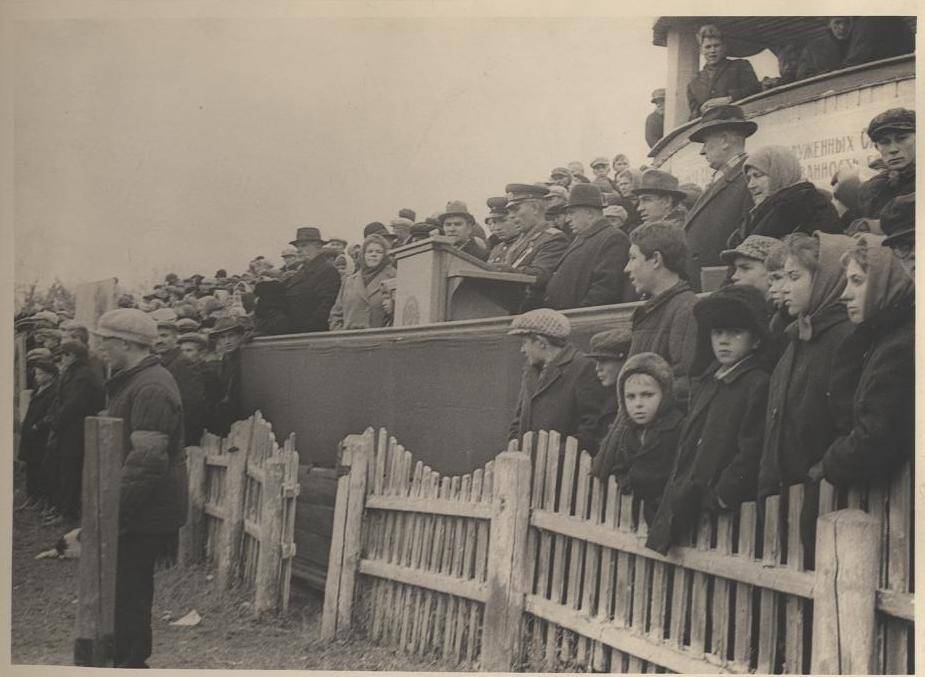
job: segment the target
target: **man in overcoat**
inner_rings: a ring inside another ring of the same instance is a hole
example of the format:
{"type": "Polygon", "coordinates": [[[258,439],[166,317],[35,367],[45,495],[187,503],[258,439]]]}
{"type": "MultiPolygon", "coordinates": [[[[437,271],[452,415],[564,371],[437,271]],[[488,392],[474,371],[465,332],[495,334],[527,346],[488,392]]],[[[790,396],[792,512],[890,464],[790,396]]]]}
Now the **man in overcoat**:
{"type": "Polygon", "coordinates": [[[613,227],[603,215],[604,202],[599,187],[594,184],[576,184],[571,191],[567,205],[569,220],[575,235],[553,272],[546,289],[545,305],[555,309],[563,309],[595,306],[618,303],[626,299],[628,291],[624,272],[629,248],[629,239],[621,230],[613,227]]]}
{"type": "Polygon", "coordinates": [[[603,386],[596,376],[594,361],[567,342],[572,328],[567,317],[553,309],[541,308],[524,313],[514,319],[509,334],[521,337],[521,350],[526,359],[517,408],[509,430],[509,439],[520,439],[527,431],[554,430],[560,433],[563,443],[568,436],[576,437],[580,449],[595,454],[614,410],[614,393],[603,386]]]}
{"type": "Polygon", "coordinates": [[[118,543],[113,649],[114,667],[145,668],[152,649],[151,612],[154,588],[154,571],[156,562],[175,559],[179,529],[185,521],[187,510],[187,487],[184,449],[182,404],[175,380],[156,356],[149,353],[156,337],[156,323],[142,311],[135,309],[116,309],[101,316],[94,331],[100,338],[101,355],[111,367],[113,376],[106,383],[109,405],[105,415],[123,419],[123,462],[120,480],[119,533],[118,543]]]}
{"type": "Polygon", "coordinates": [[[690,141],[702,144],[700,153],[714,172],[713,178],[688,213],[684,226],[689,250],[687,277],[694,291],[701,291],[701,268],[707,266],[722,266],[720,253],[727,248],[727,241],[740,225],[754,204],[746,183],[743,166],[746,159],[745,140],[757,130],[757,123],[746,119],[740,106],[727,105],[710,109],[688,137],[690,141]]]}
{"type": "Polygon", "coordinates": [[[745,59],[727,59],[727,48],[724,36],[716,25],[704,25],[699,29],[697,37],[704,66],[687,86],[687,93],[690,110],[690,119],[695,119],[715,105],[727,104],[744,98],[761,91],[761,85],[749,61],[745,59]]]}
{"type": "Polygon", "coordinates": [[[162,363],[175,379],[180,393],[184,414],[185,438],[189,444],[198,444],[206,423],[206,409],[207,405],[205,383],[201,370],[183,357],[178,341],[178,331],[175,321],[165,319],[156,321],[158,336],[154,345],[154,351],[160,358],[162,363]]]}
{"type": "Polygon", "coordinates": [[[453,246],[459,250],[483,261],[487,260],[489,253],[476,236],[475,228],[476,224],[475,217],[469,212],[465,202],[455,200],[447,202],[446,209],[439,217],[438,221],[445,235],[454,239],[453,246]]]}
{"type": "Polygon", "coordinates": [[[290,243],[298,248],[303,262],[295,274],[286,280],[286,299],[290,330],[295,333],[328,331],[328,319],[341,285],[341,278],[336,268],[326,256],[322,255],[322,248],[325,243],[317,227],[300,227],[297,232],[297,238],[290,243]]]}

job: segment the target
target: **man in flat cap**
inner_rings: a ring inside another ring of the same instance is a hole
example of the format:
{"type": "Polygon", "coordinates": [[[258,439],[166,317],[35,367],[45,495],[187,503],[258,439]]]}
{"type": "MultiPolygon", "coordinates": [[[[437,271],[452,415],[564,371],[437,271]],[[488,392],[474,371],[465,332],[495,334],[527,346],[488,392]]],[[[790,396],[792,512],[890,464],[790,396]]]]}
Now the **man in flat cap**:
{"type": "Polygon", "coordinates": [[[615,185],[609,177],[610,165],[610,159],[604,156],[599,156],[592,160],[591,167],[595,177],[591,182],[599,187],[603,193],[617,193],[615,185]]]}
{"type": "Polygon", "coordinates": [[[120,481],[120,497],[113,650],[113,666],[123,668],[145,668],[152,649],[151,620],[155,565],[159,561],[171,562],[175,559],[179,529],[185,521],[187,510],[187,487],[184,446],[182,404],[174,378],[151,352],[157,333],[156,322],[137,309],[117,309],[101,315],[94,332],[100,339],[100,352],[114,374],[106,383],[109,405],[105,415],[122,419],[124,459],[120,481]]]}
{"type": "Polygon", "coordinates": [[[547,308],[531,310],[515,318],[508,334],[521,337],[521,350],[526,360],[517,408],[509,430],[509,439],[520,439],[528,431],[555,430],[561,434],[563,446],[567,436],[576,437],[580,449],[595,455],[603,432],[607,424],[608,394],[596,376],[594,362],[569,343],[571,328],[568,318],[561,313],[547,308]]]}
{"type": "Polygon", "coordinates": [[[301,264],[295,274],[286,280],[286,301],[290,330],[294,333],[302,333],[327,331],[329,315],[340,289],[341,281],[340,275],[330,259],[322,254],[322,248],[325,243],[317,227],[300,227],[297,232],[297,238],[290,243],[299,249],[301,256],[301,264]]]}
{"type": "Polygon", "coordinates": [[[755,287],[768,299],[769,289],[768,272],[765,262],[770,251],[782,243],[778,240],[771,237],[759,235],[751,235],[735,248],[721,252],[721,258],[730,268],[730,281],[734,284],[742,284],[755,287]]]}
{"type": "Polygon", "coordinates": [[[573,180],[572,174],[567,167],[554,167],[550,174],[550,181],[552,184],[561,186],[568,190],[573,180]]]}
{"type": "Polygon", "coordinates": [[[875,145],[885,166],[882,171],[861,185],[859,192],[859,199],[862,216],[875,219],[880,218],[883,207],[895,197],[915,192],[915,111],[903,108],[893,108],[885,111],[874,117],[868,125],[867,134],[875,145]]]}
{"type": "Polygon", "coordinates": [[[648,147],[651,148],[661,139],[664,133],[664,120],[665,88],[660,88],[653,91],[651,98],[651,103],[655,104],[655,109],[647,116],[645,124],[645,137],[648,147]]]}
{"type": "Polygon", "coordinates": [[[883,241],[883,246],[890,248],[905,270],[914,281],[915,271],[915,193],[913,192],[898,196],[886,204],[881,211],[880,226],[886,237],[883,241]]]}
{"type": "Polygon", "coordinates": [[[489,243],[493,245],[486,262],[491,265],[506,265],[508,252],[516,239],[518,234],[513,222],[509,219],[506,207],[507,203],[507,197],[502,196],[498,197],[490,197],[486,202],[490,212],[485,221],[491,232],[489,243]]]}
{"type": "Polygon", "coordinates": [[[66,339],[80,342],[88,349],[87,359],[87,363],[97,376],[101,384],[107,379],[106,366],[102,359],[93,351],[89,347],[89,331],[85,324],[72,320],[67,320],[61,323],[61,329],[66,339]]]}
{"type": "Polygon", "coordinates": [[[573,180],[572,186],[575,183],[590,183],[590,181],[585,174],[583,164],[579,161],[572,161],[567,164],[567,167],[572,176],[573,180]]]}
{"type": "Polygon", "coordinates": [[[519,234],[509,251],[506,263],[494,266],[500,271],[517,272],[536,276],[536,282],[527,289],[522,307],[526,310],[538,307],[542,303],[545,287],[552,272],[568,245],[568,241],[565,235],[547,224],[544,198],[548,191],[545,187],[532,184],[508,184],[506,188],[508,217],[519,234]]]}
{"type": "Polygon", "coordinates": [[[453,240],[453,244],[457,249],[482,261],[486,261],[488,257],[488,250],[480,244],[475,235],[475,218],[468,210],[465,202],[454,200],[448,202],[445,211],[439,216],[439,223],[445,235],[453,240]]]}
{"type": "Polygon", "coordinates": [[[723,105],[709,109],[687,137],[692,142],[702,144],[700,153],[714,173],[711,181],[689,211],[684,226],[689,250],[688,271],[687,276],[695,292],[701,289],[700,268],[723,265],[718,254],[725,248],[732,233],[738,229],[748,211],[754,207],[753,198],[747,187],[743,166],[746,159],[746,138],[756,133],[757,123],[746,119],[743,109],[734,105],[723,105]]]}
{"type": "Polygon", "coordinates": [[[294,272],[299,267],[300,261],[300,257],[299,250],[290,244],[281,251],[281,257],[283,261],[282,269],[283,273],[294,272]]]}
{"type": "Polygon", "coordinates": [[[572,189],[567,206],[569,221],[575,236],[556,265],[546,287],[545,306],[557,309],[563,309],[604,305],[616,303],[632,298],[623,268],[626,264],[629,247],[629,238],[620,230],[612,227],[603,215],[604,203],[600,189],[595,184],[576,184],[572,189]]]}
{"type": "Polygon", "coordinates": [[[611,467],[611,460],[616,453],[619,425],[617,418],[619,409],[618,379],[621,371],[628,357],[633,335],[628,329],[613,329],[596,333],[591,337],[588,357],[594,360],[597,377],[612,399],[612,409],[608,413],[609,426],[600,444],[599,451],[593,459],[592,472],[602,478],[601,470],[611,467]]]}
{"type": "Polygon", "coordinates": [[[88,349],[79,341],[67,340],[62,342],[58,355],[59,377],[56,386],[56,394],[51,409],[51,421],[46,468],[52,480],[52,502],[57,510],[46,515],[45,524],[54,525],[64,522],[75,523],[79,520],[82,470],[84,455],[84,417],[95,415],[105,406],[103,384],[98,375],[87,364],[88,349]]]}
{"type": "Polygon", "coordinates": [[[568,201],[568,197],[569,191],[558,184],[548,185],[548,192],[545,197],[546,215],[546,220],[549,226],[556,229],[567,236],[569,241],[574,237],[568,224],[566,205],[568,201]]]}
{"type": "Polygon", "coordinates": [[[409,243],[411,239],[411,229],[414,224],[412,220],[402,217],[398,217],[390,222],[391,229],[394,237],[392,244],[392,248],[402,246],[409,243]]]}
{"type": "Polygon", "coordinates": [[[157,335],[152,351],[159,356],[162,363],[175,379],[179,390],[184,413],[184,435],[188,444],[198,444],[205,426],[206,418],[206,397],[204,380],[200,371],[185,359],[178,344],[178,330],[175,319],[156,319],[153,312],[152,317],[156,321],[157,335]]]}

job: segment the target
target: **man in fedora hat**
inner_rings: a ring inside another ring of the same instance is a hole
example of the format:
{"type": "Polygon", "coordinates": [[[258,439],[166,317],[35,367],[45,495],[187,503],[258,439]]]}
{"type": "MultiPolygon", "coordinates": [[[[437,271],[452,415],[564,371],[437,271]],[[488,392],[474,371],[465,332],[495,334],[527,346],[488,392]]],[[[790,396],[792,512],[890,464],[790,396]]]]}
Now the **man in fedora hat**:
{"type": "Polygon", "coordinates": [[[545,306],[555,309],[563,309],[605,305],[630,300],[625,296],[628,287],[623,269],[626,264],[630,241],[621,230],[612,227],[603,215],[604,201],[598,185],[578,183],[572,188],[567,205],[568,217],[575,236],[557,264],[546,287],[545,306]]]}
{"type": "Polygon", "coordinates": [[[651,103],[655,104],[655,109],[647,116],[645,124],[645,136],[647,144],[651,149],[662,137],[664,132],[664,118],[665,92],[665,88],[660,88],[653,91],[651,98],[651,103]]]}
{"type": "Polygon", "coordinates": [[[213,343],[220,360],[217,366],[217,390],[207,426],[209,431],[220,436],[226,435],[234,422],[246,418],[249,414],[243,407],[241,376],[241,361],[240,350],[245,338],[246,330],[239,317],[225,317],[220,319],[209,333],[209,338],[213,343]]]}
{"type": "Polygon", "coordinates": [[[488,258],[488,250],[478,242],[474,233],[476,224],[474,216],[468,211],[466,202],[456,200],[448,202],[445,211],[439,216],[439,222],[446,236],[453,239],[453,246],[465,253],[484,261],[488,258]]]}
{"type": "Polygon", "coordinates": [[[689,282],[697,292],[701,289],[701,267],[724,265],[719,254],[725,249],[729,237],[743,221],[748,211],[754,206],[753,199],[747,187],[744,171],[746,138],[755,133],[758,125],[753,121],[747,120],[740,106],[725,105],[712,108],[705,113],[700,122],[688,135],[689,141],[702,144],[700,152],[714,173],[712,180],[694,204],[684,225],[689,249],[688,272],[689,282]]]}
{"type": "Polygon", "coordinates": [[[300,227],[297,232],[297,238],[290,243],[299,249],[302,261],[295,274],[286,280],[286,303],[290,329],[294,333],[327,331],[328,327],[328,318],[340,288],[341,278],[336,268],[328,257],[322,255],[322,248],[326,241],[321,237],[318,227],[300,227]]]}
{"type": "Polygon", "coordinates": [[[527,289],[522,308],[527,309],[537,308],[542,303],[545,287],[552,272],[568,245],[568,240],[562,232],[549,226],[546,220],[546,196],[549,190],[541,185],[512,183],[506,186],[507,200],[506,207],[508,218],[519,235],[509,250],[506,263],[494,265],[496,269],[508,272],[517,272],[536,276],[536,282],[527,289]]]}
{"type": "Polygon", "coordinates": [[[641,179],[639,187],[633,189],[633,193],[638,199],[638,210],[644,223],[663,221],[675,223],[679,226],[683,225],[686,215],[681,204],[687,195],[680,189],[678,179],[669,173],[658,169],[650,169],[643,173],[641,179]]]}

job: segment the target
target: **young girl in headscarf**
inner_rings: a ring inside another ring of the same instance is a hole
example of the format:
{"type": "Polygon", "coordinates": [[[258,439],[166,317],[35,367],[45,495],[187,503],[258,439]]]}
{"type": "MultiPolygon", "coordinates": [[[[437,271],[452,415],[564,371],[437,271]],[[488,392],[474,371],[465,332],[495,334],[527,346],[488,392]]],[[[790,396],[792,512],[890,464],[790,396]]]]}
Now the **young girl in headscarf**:
{"type": "Polygon", "coordinates": [[[340,291],[330,314],[329,325],[331,330],[372,328],[385,326],[386,318],[382,303],[382,282],[395,276],[396,272],[388,255],[389,247],[388,242],[381,236],[374,234],[364,240],[359,257],[359,268],[344,278],[340,291]]]}

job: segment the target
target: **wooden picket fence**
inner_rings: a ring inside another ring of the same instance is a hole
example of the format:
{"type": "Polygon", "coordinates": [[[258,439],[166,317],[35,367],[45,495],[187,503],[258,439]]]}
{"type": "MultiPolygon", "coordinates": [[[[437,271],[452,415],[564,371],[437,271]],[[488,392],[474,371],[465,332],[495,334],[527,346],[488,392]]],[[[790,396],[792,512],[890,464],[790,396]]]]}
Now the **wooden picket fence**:
{"type": "Polygon", "coordinates": [[[299,459],[295,446],[295,437],[292,433],[280,448],[277,443],[271,426],[258,411],[248,419],[234,423],[227,437],[221,438],[206,431],[199,446],[186,448],[189,485],[189,512],[187,522],[181,533],[181,563],[188,565],[205,560],[215,566],[218,585],[223,589],[238,583],[253,588],[255,593],[254,609],[257,613],[285,611],[288,606],[292,565],[295,549],[293,538],[297,498],[300,488],[298,481],[299,459]]]}
{"type": "Polygon", "coordinates": [[[622,493],[612,477],[604,483],[590,474],[591,456],[554,432],[529,434],[480,470],[461,477],[442,477],[418,461],[383,429],[344,440],[321,633],[328,639],[351,631],[420,655],[434,655],[470,669],[616,672],[913,673],[912,474],[908,468],[887,486],[872,486],[840,495],[824,482],[817,497],[804,496],[803,486],[713,519],[703,518],[686,543],[664,556],[645,548],[646,528],[639,502],[622,493]],[[808,568],[798,525],[804,501],[819,501],[814,569],[808,568]]]}

